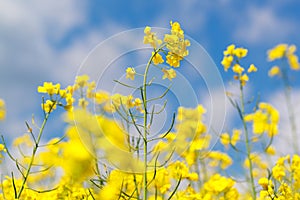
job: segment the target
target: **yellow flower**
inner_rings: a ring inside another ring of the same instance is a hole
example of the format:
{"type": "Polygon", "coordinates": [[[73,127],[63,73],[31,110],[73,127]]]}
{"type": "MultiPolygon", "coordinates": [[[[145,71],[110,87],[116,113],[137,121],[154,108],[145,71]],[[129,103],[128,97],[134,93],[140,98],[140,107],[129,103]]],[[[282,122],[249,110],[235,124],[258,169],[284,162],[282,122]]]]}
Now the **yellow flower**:
{"type": "Polygon", "coordinates": [[[276,151],[274,147],[273,146],[269,146],[265,151],[268,155],[275,155],[276,153],[276,151]]]}
{"type": "Polygon", "coordinates": [[[108,92],[104,91],[97,91],[95,94],[94,99],[95,97],[95,102],[98,104],[102,104],[108,102],[110,98],[110,96],[108,92]]]}
{"type": "Polygon", "coordinates": [[[174,69],[167,69],[163,68],[162,71],[164,73],[162,79],[166,79],[167,77],[171,82],[172,79],[176,77],[176,73],[174,69]]]}
{"type": "Polygon", "coordinates": [[[245,69],[238,64],[235,64],[232,68],[233,72],[234,72],[238,74],[242,74],[242,73],[244,70],[245,69]]]}
{"type": "Polygon", "coordinates": [[[42,109],[47,113],[51,112],[56,109],[56,103],[55,101],[47,100],[46,102],[41,104],[42,109]]]}
{"type": "Polygon", "coordinates": [[[155,49],[163,42],[159,39],[158,39],[155,33],[151,32],[151,27],[147,26],[146,26],[144,30],[145,35],[144,38],[144,44],[149,44],[155,49]]]}
{"type": "Polygon", "coordinates": [[[158,52],[156,53],[152,52],[152,56],[153,56],[152,60],[155,66],[156,65],[163,63],[164,61],[162,57],[158,52]]]}
{"type": "Polygon", "coordinates": [[[257,69],[254,64],[251,64],[247,71],[249,73],[258,71],[257,70],[257,69]]]}
{"type": "Polygon", "coordinates": [[[85,74],[84,75],[78,76],[76,76],[75,82],[75,86],[73,86],[77,89],[78,87],[82,88],[88,85],[89,76],[85,74]]]}
{"type": "Polygon", "coordinates": [[[5,146],[2,144],[0,144],[0,165],[2,161],[1,159],[3,158],[2,152],[6,152],[5,146]]]}
{"type": "Polygon", "coordinates": [[[288,46],[287,44],[280,44],[276,46],[272,49],[268,50],[267,54],[268,56],[268,60],[271,61],[276,60],[274,59],[279,59],[284,57],[287,50],[288,46]]]}
{"type": "Polygon", "coordinates": [[[237,48],[233,50],[233,54],[239,58],[242,58],[246,56],[248,52],[248,50],[244,48],[237,48]]]}
{"type": "Polygon", "coordinates": [[[178,55],[170,52],[168,52],[168,55],[166,57],[167,61],[166,61],[169,65],[174,67],[178,67],[180,66],[180,62],[182,59],[183,58],[178,55]]]}
{"type": "Polygon", "coordinates": [[[5,118],[6,113],[5,108],[5,103],[1,98],[0,100],[0,120],[4,120],[5,118]]]}
{"type": "Polygon", "coordinates": [[[221,63],[223,66],[225,71],[229,71],[228,70],[232,64],[233,60],[233,56],[229,55],[231,56],[224,56],[223,61],[222,59],[221,63]]]}
{"type": "Polygon", "coordinates": [[[228,133],[225,133],[221,134],[220,139],[220,141],[227,149],[230,143],[230,137],[228,133]]]}
{"type": "Polygon", "coordinates": [[[288,60],[288,62],[292,70],[299,70],[300,68],[300,64],[298,60],[298,56],[297,56],[293,54],[287,56],[288,60]]]}
{"type": "Polygon", "coordinates": [[[136,73],[134,68],[130,67],[129,66],[126,70],[126,78],[128,78],[132,80],[134,80],[135,75],[136,73]]]}
{"type": "Polygon", "coordinates": [[[269,180],[266,178],[260,178],[258,182],[259,186],[260,184],[265,191],[266,189],[267,191],[268,187],[270,180],[269,180]]]}
{"type": "Polygon", "coordinates": [[[241,76],[240,79],[242,86],[245,86],[246,82],[250,79],[249,78],[247,74],[245,74],[241,76]]]}
{"type": "Polygon", "coordinates": [[[233,132],[231,140],[231,143],[234,147],[236,144],[240,139],[241,131],[237,129],[234,129],[233,132]]]}
{"type": "Polygon", "coordinates": [[[40,93],[48,93],[49,95],[58,94],[60,89],[60,85],[59,83],[54,85],[53,84],[52,82],[44,82],[43,86],[38,86],[37,92],[38,91],[40,93]]]}
{"type": "Polygon", "coordinates": [[[269,76],[272,77],[280,74],[280,68],[277,66],[275,66],[271,68],[268,73],[269,76]]]}
{"type": "Polygon", "coordinates": [[[232,45],[229,45],[225,51],[223,52],[224,56],[230,55],[234,55],[233,54],[235,48],[235,45],[234,44],[230,44],[232,45]]]}

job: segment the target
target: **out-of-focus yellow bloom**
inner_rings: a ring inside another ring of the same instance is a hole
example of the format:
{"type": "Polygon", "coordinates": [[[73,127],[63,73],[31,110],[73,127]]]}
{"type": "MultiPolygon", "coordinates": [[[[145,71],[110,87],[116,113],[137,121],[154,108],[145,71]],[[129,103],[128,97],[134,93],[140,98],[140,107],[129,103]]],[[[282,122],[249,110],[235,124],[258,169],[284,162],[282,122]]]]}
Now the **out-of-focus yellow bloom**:
{"type": "Polygon", "coordinates": [[[110,98],[110,94],[108,92],[104,91],[97,91],[95,94],[94,99],[95,97],[95,102],[98,104],[102,104],[108,102],[110,98]]]}
{"type": "Polygon", "coordinates": [[[78,101],[78,106],[84,109],[86,109],[87,105],[88,107],[89,102],[84,98],[80,98],[78,101]]]}
{"type": "Polygon", "coordinates": [[[41,104],[42,109],[47,113],[51,112],[56,109],[56,104],[58,104],[54,101],[50,100],[46,100],[46,102],[41,104]]]}
{"type": "Polygon", "coordinates": [[[243,74],[240,78],[240,79],[242,86],[245,86],[246,82],[249,81],[249,78],[247,74],[243,74]]]}
{"type": "Polygon", "coordinates": [[[5,103],[1,98],[0,101],[0,120],[4,120],[6,115],[5,107],[5,103]]]}
{"type": "Polygon", "coordinates": [[[167,69],[163,68],[162,71],[164,73],[162,79],[166,79],[167,77],[171,82],[172,79],[176,77],[176,71],[173,69],[167,69]]]}
{"type": "Polygon", "coordinates": [[[59,83],[54,85],[53,84],[52,82],[44,82],[43,86],[38,86],[37,92],[38,91],[40,93],[48,93],[51,97],[51,95],[58,94],[60,89],[60,85],[59,83]]]}
{"type": "Polygon", "coordinates": [[[272,77],[280,74],[280,68],[278,66],[274,66],[269,70],[268,74],[271,78],[272,77]]]}
{"type": "Polygon", "coordinates": [[[247,71],[249,73],[258,71],[257,70],[257,69],[254,64],[251,64],[247,71]]]}
{"type": "Polygon", "coordinates": [[[300,64],[298,60],[298,56],[296,55],[295,54],[296,50],[296,46],[294,45],[290,45],[290,46],[286,44],[279,44],[272,49],[268,50],[267,55],[268,55],[268,59],[269,61],[273,61],[277,59],[286,58],[291,69],[294,70],[300,70],[300,64]]]}
{"type": "Polygon", "coordinates": [[[16,138],[15,140],[14,138],[13,145],[14,146],[16,147],[22,145],[26,145],[27,147],[31,147],[33,146],[33,142],[31,136],[29,134],[25,134],[21,136],[16,138]]]}
{"type": "Polygon", "coordinates": [[[152,60],[155,66],[156,65],[163,63],[164,61],[162,57],[158,52],[156,53],[152,52],[152,56],[153,56],[152,60]]]}
{"type": "Polygon", "coordinates": [[[245,121],[249,122],[253,121],[253,133],[258,134],[262,134],[266,132],[270,138],[278,133],[279,113],[276,109],[269,104],[262,102],[259,104],[259,108],[255,113],[251,114],[245,116],[245,121]]]}
{"type": "Polygon", "coordinates": [[[151,27],[147,26],[146,26],[144,30],[144,35],[145,33],[144,40],[144,44],[149,44],[155,49],[157,49],[159,45],[163,44],[161,43],[163,42],[159,39],[157,37],[155,33],[151,32],[151,27]]]}
{"type": "Polygon", "coordinates": [[[210,160],[209,165],[213,167],[219,166],[222,168],[220,169],[225,169],[229,167],[232,163],[232,159],[226,154],[222,152],[216,151],[212,151],[208,153],[207,157],[211,159],[210,160]]]}
{"type": "Polygon", "coordinates": [[[211,176],[209,180],[205,183],[204,184],[203,191],[201,191],[201,195],[202,193],[204,197],[203,199],[218,199],[218,197],[222,196],[225,197],[221,199],[231,199],[235,200],[238,199],[239,195],[238,191],[233,187],[235,183],[232,179],[224,177],[219,174],[213,174],[215,175],[211,176]]]}
{"type": "Polygon", "coordinates": [[[267,180],[269,179],[262,177],[264,178],[260,178],[258,182],[259,186],[260,184],[264,190],[267,190],[269,185],[273,185],[273,184],[271,180],[267,180]]]}
{"type": "Polygon", "coordinates": [[[231,139],[231,143],[234,147],[239,140],[240,140],[241,130],[235,129],[234,128],[231,139]]]}
{"type": "Polygon", "coordinates": [[[2,152],[6,152],[5,146],[2,144],[0,144],[0,165],[2,161],[2,157],[3,158],[2,152]]]}
{"type": "Polygon", "coordinates": [[[272,49],[268,50],[267,54],[268,56],[268,60],[270,61],[274,61],[272,60],[283,58],[285,56],[288,46],[287,44],[280,44],[276,46],[272,49]]]}
{"type": "Polygon", "coordinates": [[[76,89],[79,88],[77,87],[82,88],[88,85],[88,83],[89,79],[90,79],[88,75],[84,74],[85,75],[77,76],[76,75],[74,88],[76,89]]]}
{"type": "Polygon", "coordinates": [[[231,56],[224,56],[223,61],[222,59],[221,63],[223,66],[225,71],[229,71],[228,70],[232,64],[234,58],[232,57],[234,56],[229,55],[231,56]]]}
{"type": "Polygon", "coordinates": [[[289,64],[291,69],[294,70],[299,70],[300,68],[300,64],[298,60],[298,56],[297,56],[293,54],[289,55],[288,54],[287,60],[288,58],[288,62],[289,64]]]}
{"type": "Polygon", "coordinates": [[[230,135],[228,133],[224,133],[223,134],[222,133],[220,137],[220,141],[227,149],[229,147],[230,141],[230,135]]]}
{"type": "Polygon", "coordinates": [[[275,155],[276,153],[276,151],[274,147],[273,146],[269,146],[265,151],[268,155],[275,155]]]}
{"type": "Polygon", "coordinates": [[[126,70],[126,78],[128,78],[132,80],[134,80],[135,75],[136,73],[134,68],[130,67],[129,66],[126,70]]]}

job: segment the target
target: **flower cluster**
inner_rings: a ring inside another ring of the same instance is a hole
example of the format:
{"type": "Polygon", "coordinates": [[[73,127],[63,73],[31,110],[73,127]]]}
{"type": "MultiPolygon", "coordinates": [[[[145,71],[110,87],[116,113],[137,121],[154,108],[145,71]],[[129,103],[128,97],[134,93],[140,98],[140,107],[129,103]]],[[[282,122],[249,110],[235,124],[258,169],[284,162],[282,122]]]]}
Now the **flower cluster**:
{"type": "MultiPolygon", "coordinates": [[[[182,61],[189,53],[187,48],[190,44],[189,40],[185,39],[184,32],[178,22],[171,22],[171,31],[160,40],[149,26],[144,29],[144,42],[153,48],[144,73],[139,75],[132,66],[126,69],[126,78],[134,80],[135,75],[143,76],[144,80],[140,87],[133,87],[140,90],[140,96],[124,95],[96,89],[96,83],[86,75],[77,76],[74,83],[64,88],[58,83],[44,82],[42,86],[38,86],[37,91],[47,95],[41,99],[44,119],[40,126],[32,119],[31,123],[26,122],[26,133],[12,141],[13,152],[2,136],[0,146],[0,163],[8,156],[14,163],[17,169],[8,176],[3,176],[0,182],[0,200],[9,199],[81,199],[92,200],[97,199],[114,200],[118,199],[157,200],[212,200],[217,199],[226,200],[249,199],[269,200],[300,199],[300,157],[297,153],[279,157],[274,165],[270,157],[278,154],[272,142],[279,133],[279,112],[269,103],[257,102],[252,109],[253,102],[245,99],[244,90],[249,73],[256,72],[257,68],[252,63],[246,71],[240,64],[241,59],[247,56],[248,50],[230,45],[223,53],[222,65],[227,72],[230,68],[234,73],[234,78],[239,81],[240,98],[228,95],[230,101],[240,117],[241,126],[237,129],[229,130],[219,135],[215,134],[213,127],[206,128],[206,109],[200,104],[192,108],[180,106],[175,111],[170,123],[170,127],[157,135],[152,133],[154,118],[165,109],[167,101],[161,110],[155,109],[155,101],[162,100],[169,90],[169,87],[163,95],[149,99],[148,95],[152,84],[147,79],[149,66],[158,67],[163,73],[162,78],[171,80],[177,76],[174,68],[180,67],[182,61]],[[58,107],[65,108],[64,120],[68,127],[61,132],[61,136],[44,138],[44,132],[49,116],[54,114],[58,107]],[[239,181],[244,169],[244,182],[239,186],[239,181]],[[216,144],[212,142],[213,137],[221,139],[216,144]],[[238,190],[244,185],[248,186],[246,190],[238,190]],[[169,67],[160,67],[165,61],[169,67]],[[238,172],[232,174],[231,169],[238,172]]],[[[295,45],[280,44],[268,52],[269,61],[286,58],[291,69],[296,70],[300,69],[295,45]]],[[[286,79],[285,68],[274,67],[269,73],[273,75],[280,74],[286,79]]],[[[0,99],[0,120],[4,119],[6,113],[4,101],[0,99]]],[[[132,86],[116,81],[123,86],[132,88],[132,86]]]]}
{"type": "MultiPolygon", "coordinates": [[[[240,59],[246,57],[248,52],[248,50],[244,48],[236,48],[235,45],[231,44],[233,45],[229,45],[225,51],[223,52],[224,56],[222,61],[221,62],[222,66],[223,65],[225,71],[229,71],[228,70],[230,67],[235,74],[234,77],[234,79],[239,80],[242,86],[244,86],[249,79],[249,78],[246,72],[245,73],[245,68],[240,65],[240,59]]],[[[250,73],[258,71],[256,70],[258,69],[252,64],[248,67],[247,72],[250,73]]]]}
{"type": "MultiPolygon", "coordinates": [[[[279,59],[287,59],[289,65],[292,70],[300,70],[300,64],[298,60],[298,56],[296,55],[295,54],[296,50],[296,46],[295,45],[279,44],[272,49],[268,50],[267,55],[268,55],[268,59],[269,61],[273,61],[279,59]]],[[[281,72],[280,67],[276,66],[274,66],[270,69],[269,73],[269,77],[270,76],[280,75],[281,72]]]]}
{"type": "Polygon", "coordinates": [[[279,113],[274,107],[269,104],[263,102],[258,105],[258,110],[251,114],[246,115],[245,117],[245,121],[248,122],[253,122],[253,133],[256,134],[260,134],[267,133],[268,136],[271,137],[278,134],[279,113]]]}
{"type": "Polygon", "coordinates": [[[291,155],[287,155],[278,159],[275,165],[272,169],[272,176],[268,178],[264,177],[257,181],[262,188],[259,199],[300,199],[300,159],[299,155],[294,155],[291,159],[291,155]]]}
{"type": "MultiPolygon", "coordinates": [[[[161,69],[163,73],[162,79],[167,79],[171,80],[176,77],[176,71],[172,67],[176,68],[180,66],[180,62],[189,54],[187,47],[190,46],[190,40],[185,39],[184,32],[181,28],[181,26],[178,22],[174,22],[170,22],[171,29],[170,34],[165,34],[164,39],[162,40],[157,38],[156,33],[152,32],[151,27],[147,26],[144,30],[144,44],[150,44],[153,48],[152,56],[151,56],[149,64],[151,63],[155,66],[161,69]],[[158,65],[165,63],[164,56],[167,64],[171,67],[159,67],[158,65]]],[[[133,80],[137,73],[133,67],[128,67],[126,70],[126,78],[133,80]]]]}

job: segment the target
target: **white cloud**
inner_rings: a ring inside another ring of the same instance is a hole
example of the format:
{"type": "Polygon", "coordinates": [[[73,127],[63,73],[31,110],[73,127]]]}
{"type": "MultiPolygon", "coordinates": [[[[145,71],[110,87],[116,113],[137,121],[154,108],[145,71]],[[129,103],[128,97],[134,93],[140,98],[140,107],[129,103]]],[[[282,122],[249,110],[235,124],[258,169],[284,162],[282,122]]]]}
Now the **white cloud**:
{"type": "Polygon", "coordinates": [[[10,1],[0,0],[0,45],[0,97],[6,101],[7,109],[7,117],[6,121],[1,123],[1,134],[5,134],[6,137],[10,138],[22,134],[25,129],[24,120],[31,120],[31,114],[40,108],[40,95],[36,95],[36,86],[44,81],[54,80],[55,74],[54,72],[59,70],[66,63],[63,59],[59,50],[54,47],[53,43],[58,42],[70,31],[84,22],[85,16],[84,3],[71,1],[70,0],[53,3],[50,1],[38,1],[34,0],[26,1],[10,1]]]}
{"type": "Polygon", "coordinates": [[[288,19],[281,18],[276,14],[275,8],[271,7],[263,7],[249,6],[245,12],[245,15],[239,16],[238,23],[236,27],[235,33],[234,37],[240,40],[246,41],[252,43],[269,42],[275,39],[277,40],[282,40],[288,38],[288,36],[292,35],[295,30],[295,24],[291,21],[286,20],[288,19]]]}

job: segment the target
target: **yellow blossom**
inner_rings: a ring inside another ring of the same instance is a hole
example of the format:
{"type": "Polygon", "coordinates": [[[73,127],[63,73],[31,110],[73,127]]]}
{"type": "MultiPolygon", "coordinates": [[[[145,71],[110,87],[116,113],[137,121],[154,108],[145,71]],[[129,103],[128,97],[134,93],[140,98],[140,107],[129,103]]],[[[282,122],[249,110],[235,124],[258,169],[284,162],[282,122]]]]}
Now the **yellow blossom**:
{"type": "Polygon", "coordinates": [[[147,26],[146,26],[144,30],[145,35],[144,38],[144,44],[150,44],[154,49],[158,48],[158,46],[163,42],[159,39],[158,39],[155,33],[151,32],[151,27],[147,26]]]}
{"type": "Polygon", "coordinates": [[[275,148],[273,146],[269,146],[265,151],[268,155],[275,155],[276,153],[275,148]]]}
{"type": "Polygon", "coordinates": [[[164,61],[162,57],[158,52],[156,53],[152,52],[152,56],[153,56],[152,60],[155,66],[156,65],[163,63],[164,61]]]}
{"type": "Polygon", "coordinates": [[[222,59],[221,63],[223,66],[225,71],[229,71],[228,70],[232,64],[233,60],[233,56],[229,55],[231,56],[224,56],[223,61],[222,59]]]}
{"type": "Polygon", "coordinates": [[[232,45],[229,45],[225,51],[223,52],[224,56],[230,55],[234,55],[233,54],[235,48],[235,45],[234,44],[230,44],[232,45]]]}
{"type": "Polygon", "coordinates": [[[5,108],[5,103],[1,98],[0,100],[0,120],[4,120],[5,118],[6,113],[5,108]]]}
{"type": "Polygon", "coordinates": [[[246,82],[250,79],[249,78],[247,74],[243,74],[240,78],[240,79],[242,86],[245,86],[246,82]]]}
{"type": "Polygon", "coordinates": [[[280,74],[280,68],[277,66],[275,66],[271,68],[268,73],[269,76],[272,77],[280,74]]]}
{"type": "Polygon", "coordinates": [[[257,69],[254,64],[251,64],[247,71],[249,73],[258,71],[257,70],[257,69]]]}
{"type": "Polygon", "coordinates": [[[60,84],[55,84],[54,86],[52,82],[44,82],[43,86],[38,86],[37,92],[38,91],[40,93],[48,93],[50,95],[58,94],[60,89],[60,84]]]}
{"type": "Polygon", "coordinates": [[[268,53],[268,60],[271,61],[276,60],[274,59],[279,59],[284,57],[287,49],[288,47],[288,45],[286,44],[280,44],[276,46],[272,49],[268,50],[267,55],[268,53]]]}
{"type": "Polygon", "coordinates": [[[126,70],[126,78],[128,78],[132,80],[134,80],[135,75],[136,73],[134,68],[130,67],[129,66],[126,70]]]}
{"type": "Polygon", "coordinates": [[[237,48],[233,50],[233,54],[239,58],[242,58],[246,56],[248,52],[248,50],[244,48],[237,48]]]}
{"type": "Polygon", "coordinates": [[[178,67],[180,66],[180,62],[182,59],[182,57],[176,54],[169,52],[168,51],[168,55],[166,57],[167,61],[166,61],[170,66],[174,67],[178,67]]]}
{"type": "Polygon", "coordinates": [[[172,79],[176,77],[176,71],[173,69],[167,69],[163,68],[162,71],[164,73],[162,79],[166,79],[167,77],[171,82],[172,79]]]}
{"type": "Polygon", "coordinates": [[[230,143],[230,137],[228,133],[225,133],[221,134],[220,139],[220,141],[227,149],[230,143]]]}
{"type": "Polygon", "coordinates": [[[56,109],[57,102],[56,104],[56,102],[51,100],[47,100],[46,102],[41,104],[42,109],[47,113],[51,112],[56,109]]]}
{"type": "Polygon", "coordinates": [[[244,70],[245,69],[238,64],[235,64],[232,68],[233,72],[234,72],[238,74],[242,74],[242,73],[244,70]]]}
{"type": "Polygon", "coordinates": [[[76,76],[75,83],[75,88],[77,89],[78,87],[82,88],[88,85],[89,76],[85,74],[84,75],[78,76],[76,76]]]}

